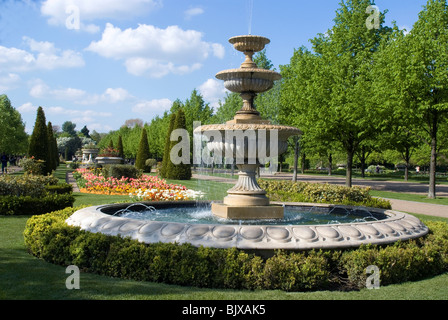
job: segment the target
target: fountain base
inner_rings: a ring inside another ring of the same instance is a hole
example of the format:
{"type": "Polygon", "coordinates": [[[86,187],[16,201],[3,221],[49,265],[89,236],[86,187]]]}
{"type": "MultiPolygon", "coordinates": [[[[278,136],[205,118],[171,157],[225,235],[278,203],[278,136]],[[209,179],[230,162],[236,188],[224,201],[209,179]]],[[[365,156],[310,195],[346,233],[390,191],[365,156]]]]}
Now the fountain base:
{"type": "Polygon", "coordinates": [[[283,206],[276,205],[262,206],[233,206],[222,203],[212,203],[211,211],[214,215],[222,218],[234,220],[245,220],[268,219],[283,219],[284,215],[284,210],[283,206]]]}

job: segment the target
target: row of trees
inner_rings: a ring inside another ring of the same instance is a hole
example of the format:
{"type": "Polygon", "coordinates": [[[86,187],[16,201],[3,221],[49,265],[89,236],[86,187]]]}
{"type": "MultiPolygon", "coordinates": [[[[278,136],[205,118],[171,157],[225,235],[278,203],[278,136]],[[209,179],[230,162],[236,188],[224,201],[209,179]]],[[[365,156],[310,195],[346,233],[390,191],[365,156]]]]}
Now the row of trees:
{"type": "Polygon", "coordinates": [[[312,50],[302,47],[296,50],[289,65],[281,67],[283,78],[280,97],[282,122],[300,127],[304,132],[302,143],[303,152],[325,153],[330,159],[332,154],[338,150],[345,150],[347,168],[346,185],[351,187],[353,159],[356,153],[363,163],[367,154],[375,150],[395,149],[403,155],[403,160],[409,169],[412,151],[424,143],[430,146],[430,185],[428,196],[433,199],[436,195],[435,185],[437,157],[448,144],[448,126],[447,121],[448,101],[448,8],[446,0],[429,0],[411,31],[407,33],[396,26],[390,27],[384,26],[386,12],[379,14],[378,28],[366,28],[366,20],[370,14],[365,11],[374,2],[367,0],[348,0],[340,4],[333,28],[311,40],[312,50]],[[298,117],[289,117],[293,113],[298,117]]]}
{"type": "MultiPolygon", "coordinates": [[[[257,97],[255,103],[262,116],[274,122],[299,127],[304,133],[300,141],[301,159],[312,156],[325,159],[330,169],[337,154],[345,153],[347,173],[346,186],[352,186],[352,170],[354,161],[359,161],[363,173],[370,155],[391,150],[401,155],[407,170],[411,166],[412,156],[416,150],[427,150],[427,157],[430,169],[430,186],[428,195],[431,199],[436,196],[435,183],[437,162],[446,160],[448,144],[448,67],[448,8],[446,0],[429,0],[409,34],[395,26],[389,27],[384,25],[387,11],[380,13],[375,28],[368,28],[367,23],[371,17],[368,8],[376,4],[371,0],[346,0],[341,2],[334,21],[334,26],[324,34],[319,34],[311,40],[311,49],[300,47],[294,53],[289,64],[279,67],[283,79],[275,83],[273,89],[257,97]]],[[[122,138],[124,157],[136,159],[143,131],[147,134],[149,158],[167,161],[166,151],[172,119],[181,109],[184,114],[186,127],[193,142],[193,121],[199,121],[203,124],[224,122],[231,119],[241,106],[242,100],[236,93],[228,93],[215,112],[203,99],[197,90],[193,90],[190,97],[185,101],[176,100],[170,110],[146,123],[142,121],[130,121],[118,130],[97,138],[99,147],[106,147],[109,141],[122,138]]],[[[254,57],[259,67],[272,70],[273,66],[263,51],[254,57]]]]}
{"type": "MultiPolygon", "coordinates": [[[[289,64],[279,67],[283,79],[275,84],[273,89],[257,97],[256,105],[263,117],[271,119],[275,123],[297,126],[304,132],[300,142],[302,158],[306,155],[318,155],[326,159],[330,168],[336,155],[344,152],[346,156],[346,186],[352,186],[352,170],[355,159],[359,161],[362,173],[367,166],[369,155],[391,149],[401,156],[406,168],[406,176],[411,164],[412,155],[418,150],[428,149],[428,159],[430,170],[430,185],[428,196],[433,199],[436,195],[435,185],[437,161],[446,161],[446,149],[448,145],[448,93],[448,8],[446,0],[429,0],[419,15],[419,19],[409,33],[399,29],[395,24],[391,27],[384,25],[387,10],[379,14],[376,28],[368,28],[366,24],[371,13],[366,9],[376,4],[370,0],[347,0],[341,2],[332,28],[310,40],[312,48],[301,47],[296,50],[289,64]]],[[[148,133],[150,153],[153,158],[165,159],[163,152],[170,125],[169,117],[180,109],[185,111],[187,128],[191,137],[193,121],[199,121],[203,124],[224,122],[231,119],[241,106],[241,99],[237,94],[228,93],[214,114],[195,89],[185,103],[177,100],[170,111],[144,125],[148,133]]],[[[123,127],[117,132],[129,136],[128,155],[132,155],[137,148],[132,148],[131,133],[138,134],[138,128],[123,127]]],[[[272,65],[263,52],[256,55],[255,59],[259,67],[271,69],[272,65]]]]}

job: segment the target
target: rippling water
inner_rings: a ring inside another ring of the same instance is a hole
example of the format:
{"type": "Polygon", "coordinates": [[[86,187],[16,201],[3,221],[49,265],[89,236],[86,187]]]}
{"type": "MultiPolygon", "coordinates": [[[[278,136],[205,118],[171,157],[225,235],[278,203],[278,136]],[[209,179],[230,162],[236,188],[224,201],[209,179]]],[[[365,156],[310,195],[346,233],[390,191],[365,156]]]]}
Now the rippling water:
{"type": "Polygon", "coordinates": [[[351,210],[346,209],[342,207],[327,208],[317,207],[305,207],[285,206],[284,219],[260,220],[233,220],[216,217],[212,214],[210,206],[184,207],[176,207],[159,209],[141,204],[135,204],[118,211],[113,215],[135,219],[153,221],[176,222],[194,224],[212,224],[255,225],[299,225],[332,224],[364,222],[386,219],[387,215],[375,212],[370,212],[363,208],[358,208],[351,210]],[[141,211],[143,205],[146,209],[141,211]],[[139,210],[136,210],[137,206],[139,210]]]}

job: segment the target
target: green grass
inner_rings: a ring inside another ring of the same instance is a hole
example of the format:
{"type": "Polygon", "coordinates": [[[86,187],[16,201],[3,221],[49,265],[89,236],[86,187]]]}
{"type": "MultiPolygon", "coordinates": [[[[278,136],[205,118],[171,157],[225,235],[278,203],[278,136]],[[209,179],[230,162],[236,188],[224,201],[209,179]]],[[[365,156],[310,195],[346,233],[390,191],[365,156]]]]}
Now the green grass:
{"type": "MultiPolygon", "coordinates": [[[[118,300],[255,300],[399,300],[404,299],[443,300],[448,297],[448,273],[425,280],[381,287],[378,291],[365,289],[358,291],[347,292],[329,291],[305,292],[288,293],[281,291],[270,291],[260,290],[254,291],[234,290],[205,289],[146,282],[118,279],[93,274],[81,273],[80,282],[81,290],[68,290],[65,286],[65,281],[68,276],[64,267],[53,265],[29,255],[26,250],[22,234],[28,217],[24,216],[0,216],[0,299],[22,299],[26,300],[37,299],[43,300],[50,299],[64,300],[69,299],[118,300]]],[[[448,219],[436,218],[447,222],[448,219]]]]}
{"type": "Polygon", "coordinates": [[[446,197],[441,197],[434,199],[430,199],[426,197],[428,196],[423,195],[404,193],[392,192],[384,191],[370,190],[370,194],[373,196],[377,197],[393,199],[418,202],[436,204],[444,205],[448,205],[448,198],[446,197]]]}
{"type": "MultiPolygon", "coordinates": [[[[255,291],[206,289],[136,281],[112,278],[93,274],[81,273],[80,284],[81,290],[68,290],[65,286],[65,282],[68,276],[64,267],[51,264],[36,258],[28,254],[24,242],[23,233],[28,216],[0,216],[0,299],[25,300],[68,300],[72,299],[105,300],[410,300],[446,300],[448,296],[448,273],[424,280],[396,285],[384,286],[377,290],[364,289],[359,291],[346,292],[332,291],[302,292],[289,293],[281,291],[271,291],[259,290],[255,291]]],[[[174,183],[180,183],[194,190],[208,189],[208,198],[222,199],[230,185],[208,181],[192,181],[168,181],[174,183]]],[[[75,193],[76,200],[75,206],[86,204],[97,205],[124,201],[128,196],[91,195],[75,193]]],[[[448,222],[448,219],[424,216],[419,215],[420,219],[436,220],[448,222]]]]}

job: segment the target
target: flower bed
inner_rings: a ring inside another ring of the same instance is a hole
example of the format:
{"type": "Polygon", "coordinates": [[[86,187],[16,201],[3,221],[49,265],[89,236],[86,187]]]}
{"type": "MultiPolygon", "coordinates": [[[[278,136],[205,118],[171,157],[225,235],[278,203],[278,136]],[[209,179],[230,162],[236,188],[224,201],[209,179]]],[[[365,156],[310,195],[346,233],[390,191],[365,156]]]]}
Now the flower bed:
{"type": "Polygon", "coordinates": [[[185,186],[173,184],[169,184],[165,181],[155,176],[143,175],[138,178],[129,178],[123,177],[119,179],[112,177],[106,177],[102,174],[89,169],[78,169],[73,173],[81,192],[88,193],[111,195],[129,195],[135,201],[162,201],[185,200],[191,200],[201,196],[201,192],[196,192],[192,190],[188,190],[185,186]]]}

